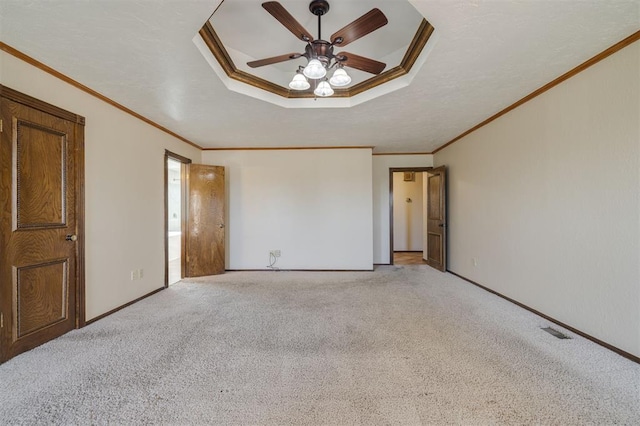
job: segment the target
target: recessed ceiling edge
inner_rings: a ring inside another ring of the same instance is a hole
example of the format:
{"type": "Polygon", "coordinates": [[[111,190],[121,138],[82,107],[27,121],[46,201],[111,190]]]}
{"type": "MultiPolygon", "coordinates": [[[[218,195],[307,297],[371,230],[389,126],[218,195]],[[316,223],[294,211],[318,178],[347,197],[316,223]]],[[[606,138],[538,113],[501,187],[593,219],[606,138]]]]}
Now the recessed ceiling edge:
{"type": "Polygon", "coordinates": [[[213,69],[226,86],[230,90],[287,108],[299,108],[350,107],[375,98],[407,86],[413,78],[413,73],[409,74],[414,65],[421,66],[424,60],[419,60],[428,42],[433,39],[434,28],[425,18],[421,22],[400,64],[351,87],[344,89],[336,89],[334,96],[318,99],[313,93],[294,91],[241,70],[236,67],[210,22],[206,22],[195,37],[193,41],[213,69]],[[377,88],[366,96],[358,96],[377,88]],[[390,85],[391,80],[396,84],[390,85]],[[383,85],[385,90],[381,90],[383,85]]]}

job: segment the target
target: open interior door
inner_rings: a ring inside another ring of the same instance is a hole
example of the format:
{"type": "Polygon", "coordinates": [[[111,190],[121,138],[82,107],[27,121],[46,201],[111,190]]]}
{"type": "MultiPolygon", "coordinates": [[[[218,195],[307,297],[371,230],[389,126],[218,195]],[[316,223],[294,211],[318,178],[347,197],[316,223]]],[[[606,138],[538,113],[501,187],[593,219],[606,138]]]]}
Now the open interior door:
{"type": "Polygon", "coordinates": [[[187,169],[187,214],[185,252],[186,261],[185,272],[185,277],[194,277],[221,274],[225,272],[225,222],[224,218],[225,184],[225,167],[194,164],[188,164],[187,169]]]}
{"type": "Polygon", "coordinates": [[[426,260],[429,265],[444,272],[446,269],[446,254],[447,250],[446,245],[446,169],[444,165],[428,172],[426,191],[427,204],[426,227],[426,249],[427,253],[426,260]]]}

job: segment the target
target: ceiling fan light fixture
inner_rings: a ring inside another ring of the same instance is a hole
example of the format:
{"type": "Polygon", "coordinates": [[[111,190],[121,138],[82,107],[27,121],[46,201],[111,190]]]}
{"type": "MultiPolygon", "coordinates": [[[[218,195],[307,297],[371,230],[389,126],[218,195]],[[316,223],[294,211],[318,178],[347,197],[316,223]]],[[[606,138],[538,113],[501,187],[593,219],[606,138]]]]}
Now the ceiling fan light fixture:
{"type": "Polygon", "coordinates": [[[289,88],[293,90],[307,90],[311,85],[307,79],[312,79],[315,88],[314,92],[316,96],[325,97],[335,94],[332,86],[339,87],[347,86],[353,81],[343,68],[344,65],[374,74],[379,74],[386,67],[384,63],[367,58],[345,52],[334,54],[334,45],[344,46],[353,42],[387,24],[387,17],[376,7],[350,23],[332,35],[330,40],[322,40],[321,19],[329,10],[329,0],[310,0],[309,9],[313,15],[317,16],[318,26],[318,36],[316,40],[278,1],[268,1],[261,4],[263,8],[299,39],[307,43],[304,53],[293,53],[247,62],[248,67],[255,68],[304,57],[308,61],[305,67],[299,66],[297,73],[289,84],[289,88]],[[331,79],[327,77],[328,72],[334,70],[331,79]]]}
{"type": "Polygon", "coordinates": [[[296,73],[293,78],[291,82],[289,83],[289,87],[294,90],[305,90],[310,88],[310,85],[306,78],[302,74],[298,73],[296,73]]]}
{"type": "Polygon", "coordinates": [[[334,90],[331,88],[330,84],[326,81],[321,81],[318,85],[314,91],[314,94],[321,97],[326,97],[331,96],[334,94],[334,90]]]}
{"type": "Polygon", "coordinates": [[[322,63],[317,59],[311,59],[306,66],[303,71],[304,76],[313,79],[319,79],[325,77],[326,73],[326,70],[322,63]]]}
{"type": "Polygon", "coordinates": [[[343,68],[339,68],[334,71],[333,75],[329,81],[332,86],[338,87],[342,87],[347,85],[351,82],[351,78],[343,68]]]}

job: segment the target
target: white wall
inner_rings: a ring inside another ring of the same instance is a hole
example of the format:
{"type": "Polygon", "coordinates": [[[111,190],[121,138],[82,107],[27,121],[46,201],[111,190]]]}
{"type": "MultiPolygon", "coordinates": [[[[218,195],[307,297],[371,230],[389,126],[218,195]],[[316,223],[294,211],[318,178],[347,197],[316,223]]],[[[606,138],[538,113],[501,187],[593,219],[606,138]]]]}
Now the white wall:
{"type": "Polygon", "coordinates": [[[390,211],[389,188],[389,169],[399,167],[431,167],[433,164],[433,156],[428,154],[423,154],[419,155],[374,155],[372,160],[373,166],[373,256],[375,264],[390,264],[390,220],[389,215],[390,211]]]}
{"type": "Polygon", "coordinates": [[[225,166],[227,191],[227,230],[226,265],[228,269],[264,269],[268,264],[270,250],[280,249],[282,254],[276,266],[285,269],[371,270],[373,266],[372,251],[372,178],[371,149],[328,149],[324,150],[276,150],[204,151],[201,160],[206,164],[225,166]]]}
{"type": "Polygon", "coordinates": [[[200,151],[96,98],[4,52],[0,52],[0,68],[1,84],[80,115],[86,118],[85,138],[86,232],[86,311],[88,320],[164,286],[164,150],[168,149],[196,161],[200,161],[200,151]],[[144,268],[144,279],[130,281],[130,270],[144,268]]]}
{"type": "Polygon", "coordinates": [[[640,357],[640,166],[640,42],[636,42],[462,139],[435,155],[436,165],[448,165],[449,191],[449,269],[514,299],[597,338],[640,357]],[[478,265],[474,268],[472,258],[478,258],[478,265]]]}
{"type": "Polygon", "coordinates": [[[393,196],[394,242],[393,246],[395,251],[422,251],[423,245],[423,198],[423,174],[419,172],[415,173],[415,181],[404,181],[404,173],[396,171],[393,175],[393,196]]]}

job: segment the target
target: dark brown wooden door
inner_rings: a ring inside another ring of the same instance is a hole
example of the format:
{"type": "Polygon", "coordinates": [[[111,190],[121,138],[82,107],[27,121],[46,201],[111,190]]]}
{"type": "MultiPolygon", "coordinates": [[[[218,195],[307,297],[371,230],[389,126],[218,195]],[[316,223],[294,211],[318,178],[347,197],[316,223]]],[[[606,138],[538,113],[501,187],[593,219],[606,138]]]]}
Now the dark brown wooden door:
{"type": "Polygon", "coordinates": [[[0,288],[1,336],[0,361],[3,361],[74,329],[77,324],[77,254],[78,234],[77,205],[79,201],[77,175],[77,155],[82,137],[77,134],[76,123],[2,97],[0,101],[2,128],[0,144],[0,201],[2,208],[0,215],[0,288]]]}
{"type": "Polygon", "coordinates": [[[431,266],[442,271],[446,271],[446,172],[446,168],[443,166],[428,172],[426,193],[427,201],[427,263],[431,266]]]}
{"type": "Polygon", "coordinates": [[[225,272],[225,223],[224,219],[225,181],[225,167],[194,164],[189,164],[187,175],[187,224],[185,253],[186,257],[185,277],[192,277],[221,274],[225,272]]]}

